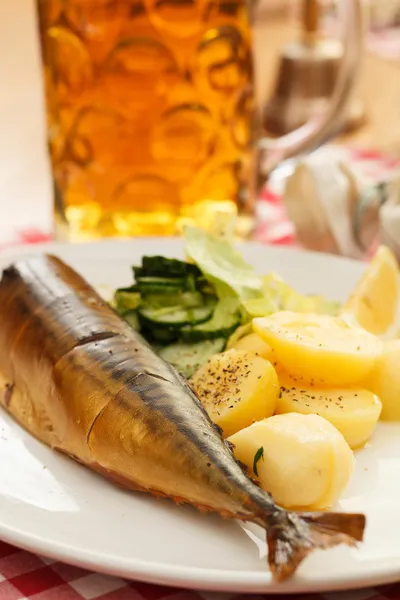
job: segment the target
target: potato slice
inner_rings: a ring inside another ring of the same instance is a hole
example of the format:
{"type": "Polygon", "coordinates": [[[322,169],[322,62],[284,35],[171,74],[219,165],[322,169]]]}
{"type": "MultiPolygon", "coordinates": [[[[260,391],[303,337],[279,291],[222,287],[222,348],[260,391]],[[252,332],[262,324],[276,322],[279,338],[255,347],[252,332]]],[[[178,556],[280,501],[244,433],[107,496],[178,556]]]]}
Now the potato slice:
{"type": "Polygon", "coordinates": [[[212,420],[222,428],[224,436],[229,436],[254,422],[272,415],[275,410],[279,393],[279,383],[277,375],[270,362],[252,353],[241,350],[231,349],[213,357],[196,372],[191,382],[199,398],[212,420]]]}
{"type": "Polygon", "coordinates": [[[279,414],[287,413],[316,414],[326,419],[340,431],[351,448],[358,448],[365,444],[372,434],[378,421],[382,407],[380,399],[370,391],[361,387],[345,388],[320,388],[303,385],[292,379],[280,376],[281,392],[276,411],[279,414]]]}
{"type": "Polygon", "coordinates": [[[274,352],[270,346],[255,333],[251,333],[236,341],[232,347],[240,350],[252,352],[268,360],[272,363],[276,360],[276,356],[274,352]]]}
{"type": "Polygon", "coordinates": [[[395,421],[400,419],[400,340],[394,340],[384,344],[382,356],[378,360],[369,380],[366,384],[370,389],[380,397],[382,404],[382,411],[381,416],[382,420],[395,421]]]}
{"type": "Polygon", "coordinates": [[[308,314],[301,314],[285,311],[267,317],[253,320],[253,328],[257,334],[270,345],[275,352],[279,361],[290,374],[316,385],[329,386],[343,386],[355,384],[362,380],[371,372],[377,358],[381,354],[382,345],[380,340],[373,335],[358,327],[354,327],[346,323],[340,318],[326,315],[308,314]]]}
{"type": "Polygon", "coordinates": [[[354,462],[353,454],[343,437],[328,421],[316,415],[293,414],[277,415],[254,424],[230,437],[229,441],[233,443],[235,457],[247,465],[250,473],[254,473],[263,488],[271,493],[276,502],[283,507],[312,510],[327,508],[337,500],[350,479],[354,462]]]}

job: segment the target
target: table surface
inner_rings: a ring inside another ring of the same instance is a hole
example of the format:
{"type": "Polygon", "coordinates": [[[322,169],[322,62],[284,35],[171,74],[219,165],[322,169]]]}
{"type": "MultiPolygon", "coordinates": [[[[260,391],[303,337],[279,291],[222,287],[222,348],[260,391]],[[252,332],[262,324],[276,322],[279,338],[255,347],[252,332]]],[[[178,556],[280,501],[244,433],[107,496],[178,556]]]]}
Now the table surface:
{"type": "MultiPolygon", "coordinates": [[[[0,152],[0,243],[11,238],[15,230],[34,227],[47,231],[51,225],[51,188],[45,142],[45,132],[38,46],[34,13],[34,0],[0,0],[0,117],[1,121],[0,152]]],[[[105,600],[203,600],[219,600],[236,597],[176,590],[129,582],[96,574],[38,557],[0,542],[0,600],[78,600],[95,598],[105,600]]],[[[350,142],[400,156],[400,87],[399,64],[367,55],[359,91],[367,106],[369,117],[368,125],[351,137],[350,142]]],[[[293,28],[261,21],[255,31],[256,48],[260,55],[271,57],[271,65],[282,43],[293,38],[293,28]]],[[[342,594],[327,594],[316,598],[333,600],[400,600],[400,585],[377,589],[371,589],[342,594]]],[[[261,89],[270,90],[276,69],[269,65],[258,65],[261,89]]]]}

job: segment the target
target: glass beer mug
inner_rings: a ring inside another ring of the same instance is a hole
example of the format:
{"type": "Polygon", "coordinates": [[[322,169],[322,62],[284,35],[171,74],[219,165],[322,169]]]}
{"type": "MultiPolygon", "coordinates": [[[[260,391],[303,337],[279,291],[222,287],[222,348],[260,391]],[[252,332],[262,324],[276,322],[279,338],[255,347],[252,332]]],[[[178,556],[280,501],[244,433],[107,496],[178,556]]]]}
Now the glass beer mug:
{"type": "Polygon", "coordinates": [[[349,95],[361,38],[359,0],[342,0],[345,49],[335,93],[325,112],[300,129],[280,139],[262,139],[257,108],[254,104],[250,9],[245,0],[37,0],[45,85],[49,148],[53,175],[56,236],[72,240],[91,239],[106,236],[167,235],[176,233],[184,223],[191,222],[207,227],[219,212],[236,215],[239,235],[246,236],[252,230],[255,198],[260,180],[282,159],[316,145],[326,138],[349,95]]]}

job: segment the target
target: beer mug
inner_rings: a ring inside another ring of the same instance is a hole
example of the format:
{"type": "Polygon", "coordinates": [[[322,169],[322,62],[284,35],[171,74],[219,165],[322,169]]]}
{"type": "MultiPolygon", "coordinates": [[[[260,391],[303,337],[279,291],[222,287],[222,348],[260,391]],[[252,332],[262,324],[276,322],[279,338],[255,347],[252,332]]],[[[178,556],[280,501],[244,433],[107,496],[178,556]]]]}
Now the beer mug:
{"type": "Polygon", "coordinates": [[[259,188],[270,170],[285,158],[316,146],[328,136],[349,97],[360,51],[361,23],[359,0],[342,0],[344,53],[335,92],[326,110],[300,129],[279,139],[263,139],[259,117],[262,107],[256,107],[253,92],[253,66],[250,7],[245,0],[37,0],[46,98],[49,150],[52,168],[56,237],[73,240],[115,236],[175,235],[186,222],[206,227],[213,223],[217,214],[236,215],[238,235],[248,236],[254,224],[254,207],[259,188]]]}

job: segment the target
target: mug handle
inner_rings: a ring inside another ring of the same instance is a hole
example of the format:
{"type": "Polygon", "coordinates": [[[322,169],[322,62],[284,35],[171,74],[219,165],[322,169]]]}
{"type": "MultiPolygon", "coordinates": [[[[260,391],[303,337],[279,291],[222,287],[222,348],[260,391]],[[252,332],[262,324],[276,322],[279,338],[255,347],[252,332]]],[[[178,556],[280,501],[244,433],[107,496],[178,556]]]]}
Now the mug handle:
{"type": "Polygon", "coordinates": [[[290,133],[278,138],[261,138],[258,142],[258,166],[259,174],[266,176],[281,162],[290,157],[315,149],[328,138],[332,135],[338,123],[339,118],[346,106],[353,90],[357,71],[360,65],[363,51],[364,29],[363,13],[360,0],[341,0],[340,9],[343,25],[343,54],[335,87],[331,100],[326,108],[319,114],[312,118],[304,125],[290,133]]]}

